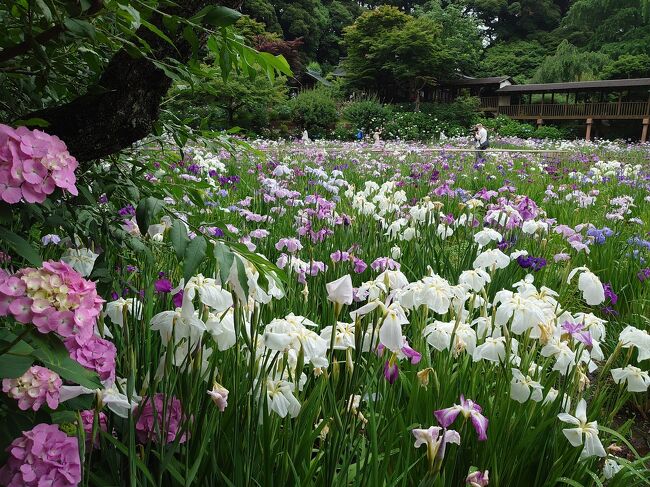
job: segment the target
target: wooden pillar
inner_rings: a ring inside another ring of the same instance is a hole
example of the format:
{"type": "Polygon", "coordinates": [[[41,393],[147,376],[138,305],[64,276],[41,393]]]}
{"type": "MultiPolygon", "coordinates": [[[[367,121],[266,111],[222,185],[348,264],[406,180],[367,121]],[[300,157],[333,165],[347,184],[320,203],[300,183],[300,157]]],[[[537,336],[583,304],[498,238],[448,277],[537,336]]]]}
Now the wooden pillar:
{"type": "Polygon", "coordinates": [[[586,134],[585,139],[586,141],[590,141],[591,139],[591,128],[592,130],[593,119],[591,118],[587,118],[586,123],[586,134]]]}
{"type": "Polygon", "coordinates": [[[538,128],[542,126],[543,124],[543,120],[542,118],[538,118],[536,121],[537,127],[538,128]]]}
{"type": "Polygon", "coordinates": [[[643,121],[641,139],[642,144],[648,140],[648,130],[650,123],[650,118],[644,118],[643,121]]]}

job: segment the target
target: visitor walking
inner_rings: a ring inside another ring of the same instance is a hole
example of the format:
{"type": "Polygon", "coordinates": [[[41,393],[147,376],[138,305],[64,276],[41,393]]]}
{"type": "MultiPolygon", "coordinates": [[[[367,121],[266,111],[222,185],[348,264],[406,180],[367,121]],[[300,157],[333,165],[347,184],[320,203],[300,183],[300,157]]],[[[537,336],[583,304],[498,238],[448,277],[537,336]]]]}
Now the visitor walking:
{"type": "Polygon", "coordinates": [[[474,135],[476,151],[476,160],[478,163],[479,159],[483,162],[484,158],[482,152],[486,150],[489,146],[489,142],[487,129],[480,123],[474,126],[474,135]]]}

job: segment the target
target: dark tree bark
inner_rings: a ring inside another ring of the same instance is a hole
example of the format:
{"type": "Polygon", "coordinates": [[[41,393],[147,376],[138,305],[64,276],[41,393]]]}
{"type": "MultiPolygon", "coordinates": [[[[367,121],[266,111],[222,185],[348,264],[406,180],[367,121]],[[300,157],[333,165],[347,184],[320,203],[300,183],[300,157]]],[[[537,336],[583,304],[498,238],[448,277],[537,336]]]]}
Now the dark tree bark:
{"type": "MultiPolygon", "coordinates": [[[[130,146],[150,133],[159,116],[161,101],[173,82],[147,58],[134,58],[123,48],[113,56],[99,80],[98,87],[66,104],[32,113],[20,118],[42,118],[51,124],[44,130],[60,137],[66,144],[70,153],[80,162],[84,162],[110,155],[130,146]]],[[[182,28],[173,34],[166,29],[158,13],[149,21],[174,40],[175,48],[143,26],[136,33],[150,45],[151,51],[147,56],[157,60],[173,59],[181,63],[186,63],[192,55],[191,46],[181,37],[182,28]]],[[[177,7],[167,9],[165,13],[185,18],[191,17],[207,5],[214,3],[236,8],[239,1],[213,2],[206,0],[184,0],[177,3],[177,7]]]]}

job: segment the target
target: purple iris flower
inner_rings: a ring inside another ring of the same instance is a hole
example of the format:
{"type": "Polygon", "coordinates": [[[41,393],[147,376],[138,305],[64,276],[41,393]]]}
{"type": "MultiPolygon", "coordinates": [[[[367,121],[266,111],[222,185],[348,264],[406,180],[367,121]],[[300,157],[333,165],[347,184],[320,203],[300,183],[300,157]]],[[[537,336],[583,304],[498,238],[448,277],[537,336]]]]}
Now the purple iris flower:
{"type": "Polygon", "coordinates": [[[384,376],[387,381],[392,385],[396,380],[399,374],[399,369],[397,363],[391,365],[390,360],[386,360],[384,367],[384,376]]]}
{"type": "Polygon", "coordinates": [[[155,283],[154,285],[156,292],[161,293],[168,293],[172,291],[172,284],[170,280],[166,279],[162,278],[164,279],[158,279],[155,283]]]}
{"type": "Polygon", "coordinates": [[[461,413],[467,419],[469,417],[478,436],[478,441],[483,441],[487,440],[488,419],[482,415],[482,407],[470,399],[466,400],[462,394],[460,397],[460,405],[455,405],[449,408],[434,411],[434,414],[440,425],[444,428],[449,427],[461,413]]]}

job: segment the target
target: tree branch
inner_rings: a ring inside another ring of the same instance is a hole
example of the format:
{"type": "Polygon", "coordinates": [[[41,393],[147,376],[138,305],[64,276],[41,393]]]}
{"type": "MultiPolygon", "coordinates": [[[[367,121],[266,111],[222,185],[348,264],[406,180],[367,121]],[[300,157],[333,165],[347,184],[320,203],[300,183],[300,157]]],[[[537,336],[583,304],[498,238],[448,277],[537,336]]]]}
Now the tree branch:
{"type": "MultiPolygon", "coordinates": [[[[8,47],[0,51],[0,63],[4,63],[14,58],[29,52],[35,44],[45,44],[61,35],[65,30],[64,24],[56,24],[33,37],[29,37],[20,43],[8,47]]],[[[85,18],[93,16],[103,8],[103,0],[94,0],[90,8],[85,13],[83,17],[85,18]]]]}
{"type": "MultiPolygon", "coordinates": [[[[161,14],[155,13],[149,21],[174,41],[175,47],[145,27],[140,27],[136,34],[151,47],[147,57],[132,58],[124,48],[118,51],[109,62],[96,87],[85,94],[64,105],[45,109],[19,117],[25,119],[37,117],[46,120],[49,124],[45,130],[50,134],[59,136],[66,144],[70,153],[81,162],[97,159],[120,151],[149,134],[160,114],[160,105],[172,82],[150,59],[163,61],[170,58],[184,64],[191,58],[192,48],[182,37],[182,28],[172,33],[164,25],[161,14]]],[[[164,14],[185,18],[191,17],[208,4],[213,3],[209,0],[185,0],[166,10],[164,14]]]]}
{"type": "Polygon", "coordinates": [[[10,46],[0,51],[0,63],[4,63],[14,58],[24,54],[31,50],[35,43],[38,44],[44,44],[54,39],[64,32],[64,26],[57,24],[42,32],[32,38],[28,38],[21,42],[12,46],[10,46]]]}

